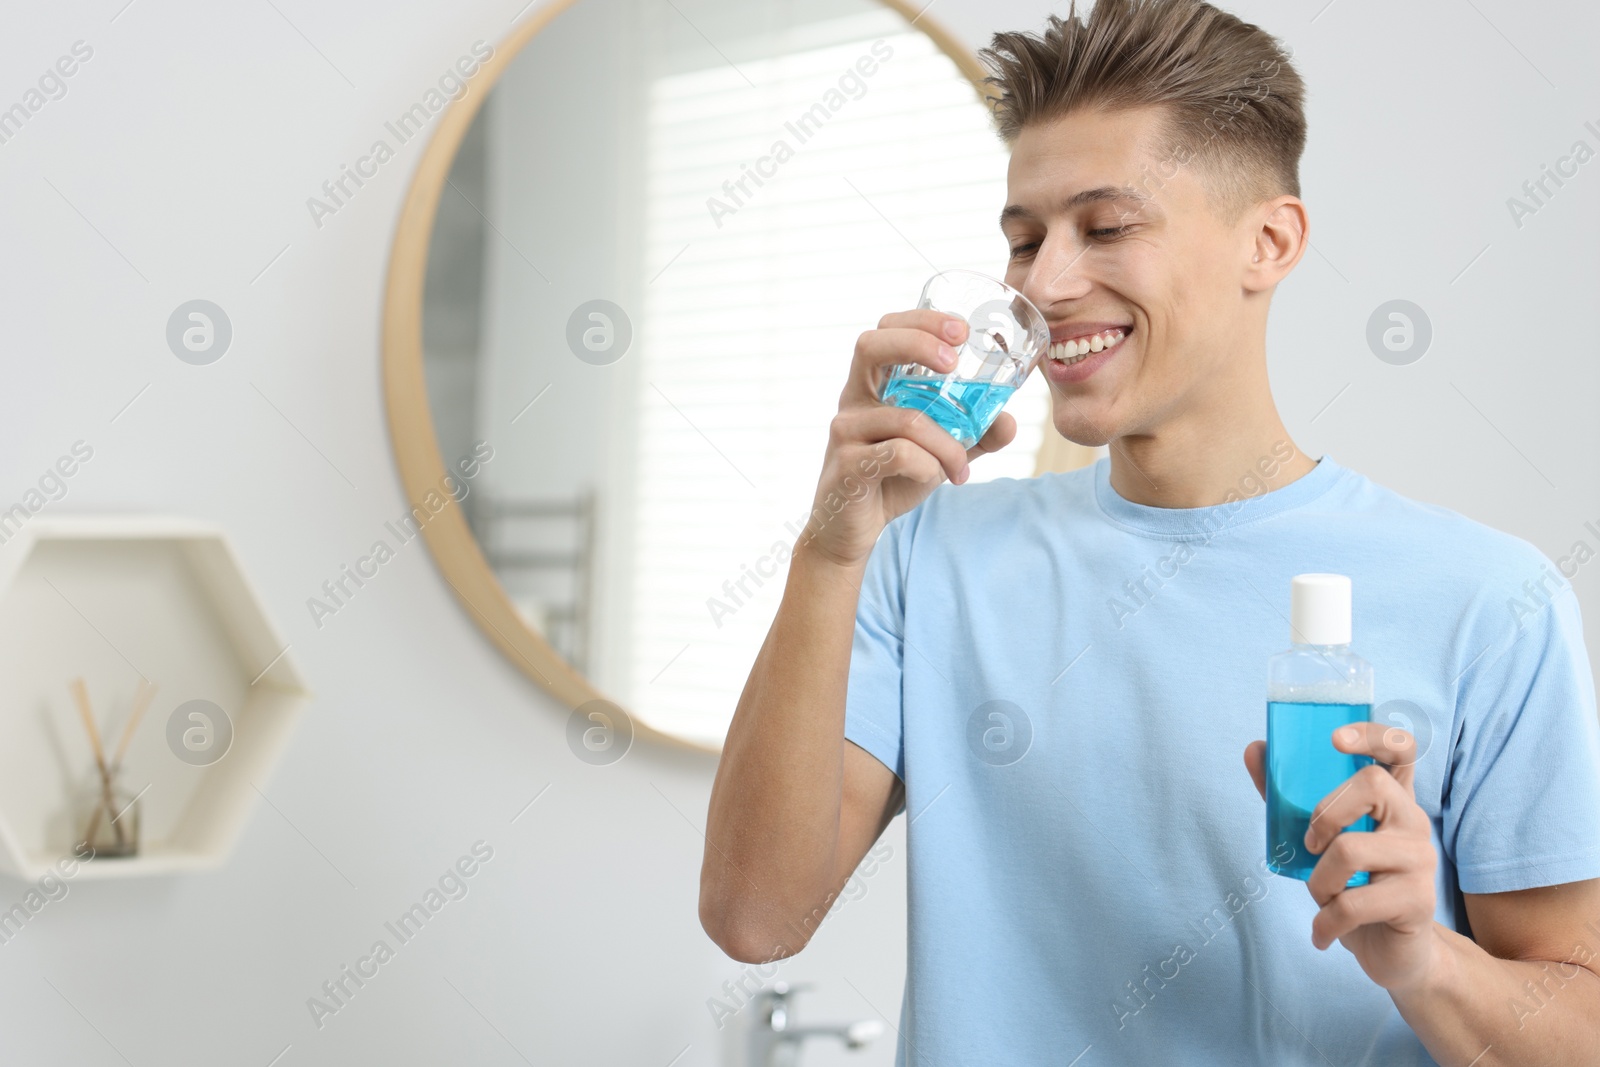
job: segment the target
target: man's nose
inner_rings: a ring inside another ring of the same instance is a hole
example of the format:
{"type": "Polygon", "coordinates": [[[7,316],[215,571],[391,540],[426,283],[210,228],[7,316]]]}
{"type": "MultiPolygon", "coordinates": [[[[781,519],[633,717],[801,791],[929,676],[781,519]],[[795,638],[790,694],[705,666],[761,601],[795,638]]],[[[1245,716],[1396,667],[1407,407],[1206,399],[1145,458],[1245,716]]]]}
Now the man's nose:
{"type": "Polygon", "coordinates": [[[1080,298],[1088,294],[1093,285],[1088,271],[1092,265],[1091,246],[1067,240],[1047,239],[1036,256],[1022,287],[1022,292],[1042,310],[1062,301],[1080,298]]]}

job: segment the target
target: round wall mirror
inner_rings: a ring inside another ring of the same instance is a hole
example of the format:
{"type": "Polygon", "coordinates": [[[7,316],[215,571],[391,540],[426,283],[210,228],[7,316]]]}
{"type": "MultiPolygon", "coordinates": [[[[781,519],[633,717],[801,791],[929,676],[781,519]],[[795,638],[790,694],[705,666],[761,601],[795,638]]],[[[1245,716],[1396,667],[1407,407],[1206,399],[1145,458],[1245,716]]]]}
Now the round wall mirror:
{"type": "MultiPolygon", "coordinates": [[[[623,709],[637,733],[715,751],[782,595],[789,551],[811,507],[827,433],[857,335],[888,311],[913,307],[929,274],[957,267],[1003,275],[1007,248],[995,220],[1005,200],[1006,151],[992,127],[976,57],[910,5],[876,0],[579,0],[538,12],[497,45],[440,117],[405,204],[392,258],[385,314],[385,374],[392,438],[408,499],[442,573],[479,626],[520,668],[569,709],[602,699],[623,709]]],[[[1026,477],[1093,459],[1053,431],[1046,384],[1036,374],[1011,402],[1020,433],[1009,448],[974,465],[973,478],[1026,477]]]]}

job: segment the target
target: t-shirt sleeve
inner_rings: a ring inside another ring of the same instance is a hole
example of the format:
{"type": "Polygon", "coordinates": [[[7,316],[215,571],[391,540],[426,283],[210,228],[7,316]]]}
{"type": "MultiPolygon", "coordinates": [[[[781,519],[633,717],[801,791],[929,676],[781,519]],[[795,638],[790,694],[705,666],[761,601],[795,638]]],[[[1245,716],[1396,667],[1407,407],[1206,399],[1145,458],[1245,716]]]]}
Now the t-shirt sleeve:
{"type": "Polygon", "coordinates": [[[1594,681],[1584,642],[1578,602],[1570,583],[1565,585],[1540,607],[1525,599],[1491,606],[1505,612],[1493,625],[1504,636],[1464,671],[1458,696],[1459,738],[1451,759],[1449,795],[1441,811],[1443,841],[1451,848],[1462,893],[1497,893],[1600,877],[1600,735],[1594,681]]]}
{"type": "Polygon", "coordinates": [[[844,737],[870,753],[904,782],[903,712],[904,540],[913,511],[889,523],[871,551],[863,576],[856,617],[847,687],[844,737]]]}

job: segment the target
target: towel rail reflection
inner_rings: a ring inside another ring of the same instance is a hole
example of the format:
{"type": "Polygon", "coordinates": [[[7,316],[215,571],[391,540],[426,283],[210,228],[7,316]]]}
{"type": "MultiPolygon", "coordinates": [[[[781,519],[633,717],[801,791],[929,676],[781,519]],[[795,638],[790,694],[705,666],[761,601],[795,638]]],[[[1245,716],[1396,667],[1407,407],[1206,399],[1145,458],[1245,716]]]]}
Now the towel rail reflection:
{"type": "Polygon", "coordinates": [[[544,635],[551,645],[581,673],[588,672],[592,637],[590,629],[595,543],[596,492],[586,487],[576,493],[557,497],[495,495],[480,491],[467,498],[467,519],[486,559],[514,603],[544,635]]]}

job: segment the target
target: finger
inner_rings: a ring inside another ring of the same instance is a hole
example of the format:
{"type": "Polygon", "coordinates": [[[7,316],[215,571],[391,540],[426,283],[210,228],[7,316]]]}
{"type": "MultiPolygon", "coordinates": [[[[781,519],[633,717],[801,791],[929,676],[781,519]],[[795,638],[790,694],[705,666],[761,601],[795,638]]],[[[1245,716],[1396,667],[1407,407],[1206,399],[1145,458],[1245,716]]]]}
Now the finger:
{"type": "Polygon", "coordinates": [[[865,331],[857,339],[851,370],[841,400],[841,406],[866,404],[879,400],[879,394],[892,366],[914,362],[940,374],[954,370],[957,364],[956,350],[949,342],[949,332],[942,331],[945,324],[952,323],[960,328],[952,331],[964,336],[965,322],[940,313],[922,312],[938,317],[927,322],[927,328],[908,327],[889,327],[865,331]]]}
{"type": "Polygon", "coordinates": [[[1319,950],[1328,948],[1339,938],[1363,926],[1378,923],[1393,923],[1405,930],[1416,922],[1430,886],[1414,878],[1392,878],[1340,892],[1321,908],[1312,923],[1312,942],[1319,950]]]}
{"type": "Polygon", "coordinates": [[[945,478],[945,471],[939,460],[915,442],[902,438],[895,438],[880,443],[891,447],[888,459],[881,458],[883,449],[879,448],[873,455],[879,457],[877,469],[881,478],[900,476],[920,484],[937,483],[945,478]]]}
{"type": "Polygon", "coordinates": [[[978,443],[966,451],[969,460],[983,454],[995,452],[1015,439],[1017,428],[1016,420],[1010,413],[1002,411],[978,443]]]}
{"type": "Polygon", "coordinates": [[[1404,729],[1379,722],[1360,722],[1341,727],[1333,731],[1333,744],[1338,751],[1369,756],[1387,767],[1392,775],[1409,791],[1413,791],[1417,744],[1414,735],[1404,729]]]}
{"type": "Polygon", "coordinates": [[[1244,762],[1258,792],[1264,801],[1266,797],[1265,776],[1265,741],[1258,740],[1249,744],[1244,751],[1244,762]]]}
{"type": "Polygon", "coordinates": [[[1410,835],[1376,832],[1346,831],[1337,835],[1329,844],[1306,882],[1314,900],[1323,905],[1345,889],[1352,876],[1359,872],[1368,872],[1375,882],[1382,876],[1426,873],[1430,881],[1438,861],[1430,838],[1422,839],[1410,835]]]}
{"type": "Polygon", "coordinates": [[[965,339],[968,328],[966,321],[959,316],[933,309],[920,308],[888,313],[881,318],[878,324],[879,330],[906,328],[921,330],[936,334],[953,344],[958,344],[965,339]]]}
{"type": "Polygon", "coordinates": [[[1362,768],[1319,802],[1313,810],[1305,840],[1306,847],[1314,854],[1319,853],[1335,836],[1365,815],[1371,814],[1379,827],[1402,831],[1416,828],[1416,815],[1425,821],[1427,817],[1416,804],[1413,796],[1405,790],[1385,768],[1373,763],[1362,768]]]}
{"type": "Polygon", "coordinates": [[[866,407],[841,410],[834,418],[830,431],[837,447],[863,442],[872,443],[895,438],[902,438],[918,446],[936,458],[952,482],[959,482],[962,471],[968,467],[967,452],[957,440],[925,413],[914,409],[881,404],[866,407]]]}

